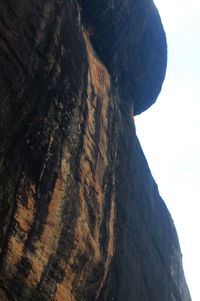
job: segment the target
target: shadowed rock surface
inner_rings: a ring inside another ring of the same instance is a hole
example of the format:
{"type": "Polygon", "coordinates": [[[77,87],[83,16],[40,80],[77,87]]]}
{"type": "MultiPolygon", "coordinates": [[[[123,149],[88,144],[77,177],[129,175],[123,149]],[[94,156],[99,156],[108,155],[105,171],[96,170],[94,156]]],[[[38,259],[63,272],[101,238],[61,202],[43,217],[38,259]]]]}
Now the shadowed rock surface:
{"type": "Polygon", "coordinates": [[[191,301],[182,267],[181,253],[174,224],[152,177],[135,133],[133,115],[141,113],[155,101],[163,82],[166,66],[166,45],[165,36],[157,10],[151,0],[103,0],[99,1],[45,0],[1,0],[0,5],[0,150],[0,301],[7,301],[191,301]]]}

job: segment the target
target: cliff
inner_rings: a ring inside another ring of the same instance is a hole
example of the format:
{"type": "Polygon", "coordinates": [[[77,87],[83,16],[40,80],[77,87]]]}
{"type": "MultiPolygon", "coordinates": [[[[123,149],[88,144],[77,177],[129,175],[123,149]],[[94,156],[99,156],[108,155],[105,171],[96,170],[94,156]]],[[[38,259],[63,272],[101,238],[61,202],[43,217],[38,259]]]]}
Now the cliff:
{"type": "Polygon", "coordinates": [[[148,108],[157,98],[165,75],[167,51],[165,36],[158,12],[151,0],[78,0],[34,0],[1,0],[0,5],[1,16],[0,25],[0,179],[0,300],[5,301],[154,301],[191,301],[182,269],[181,253],[174,224],[153,179],[135,133],[134,116],[148,108]]]}

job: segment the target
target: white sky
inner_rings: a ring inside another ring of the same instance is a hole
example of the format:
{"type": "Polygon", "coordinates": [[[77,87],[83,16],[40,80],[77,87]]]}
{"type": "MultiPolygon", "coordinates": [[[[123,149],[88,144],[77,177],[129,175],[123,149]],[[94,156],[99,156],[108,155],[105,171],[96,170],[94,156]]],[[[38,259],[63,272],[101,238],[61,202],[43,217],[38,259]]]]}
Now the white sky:
{"type": "Polygon", "coordinates": [[[155,0],[156,6],[158,7],[166,32],[168,43],[168,64],[166,77],[162,91],[155,105],[144,113],[136,117],[136,125],[137,133],[153,175],[158,185],[160,193],[167,205],[173,217],[178,233],[182,251],[185,274],[191,295],[193,301],[200,301],[199,277],[200,265],[200,220],[199,216],[200,189],[199,177],[200,167],[200,92],[200,2],[196,0],[155,0]]]}

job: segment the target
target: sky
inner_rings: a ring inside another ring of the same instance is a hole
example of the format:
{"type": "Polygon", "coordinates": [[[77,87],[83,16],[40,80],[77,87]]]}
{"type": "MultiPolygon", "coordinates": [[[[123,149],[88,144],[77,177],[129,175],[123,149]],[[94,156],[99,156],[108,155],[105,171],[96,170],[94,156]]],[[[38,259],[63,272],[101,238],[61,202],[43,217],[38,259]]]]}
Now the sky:
{"type": "Polygon", "coordinates": [[[168,49],[168,64],[166,76],[162,90],[155,104],[145,112],[135,118],[137,134],[153,175],[159,187],[159,191],[167,206],[173,218],[178,234],[183,256],[183,264],[186,278],[192,299],[192,301],[200,301],[199,277],[200,265],[200,171],[200,58],[200,2],[196,0],[154,0],[155,3],[160,13],[167,37],[168,49]]]}

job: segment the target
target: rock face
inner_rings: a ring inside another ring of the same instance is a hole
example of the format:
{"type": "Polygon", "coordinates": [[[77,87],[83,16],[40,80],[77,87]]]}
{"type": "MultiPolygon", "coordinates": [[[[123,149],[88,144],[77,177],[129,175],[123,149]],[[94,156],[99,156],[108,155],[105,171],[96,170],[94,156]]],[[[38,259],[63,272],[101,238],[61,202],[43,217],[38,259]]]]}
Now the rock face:
{"type": "Polygon", "coordinates": [[[0,24],[0,139],[0,300],[5,301],[154,301],[191,301],[182,269],[181,255],[174,224],[164,203],[160,197],[135,133],[133,115],[142,112],[156,100],[164,78],[166,65],[166,45],[165,36],[157,10],[151,0],[76,0],[29,0],[2,0],[0,4],[1,17],[0,24]]]}

